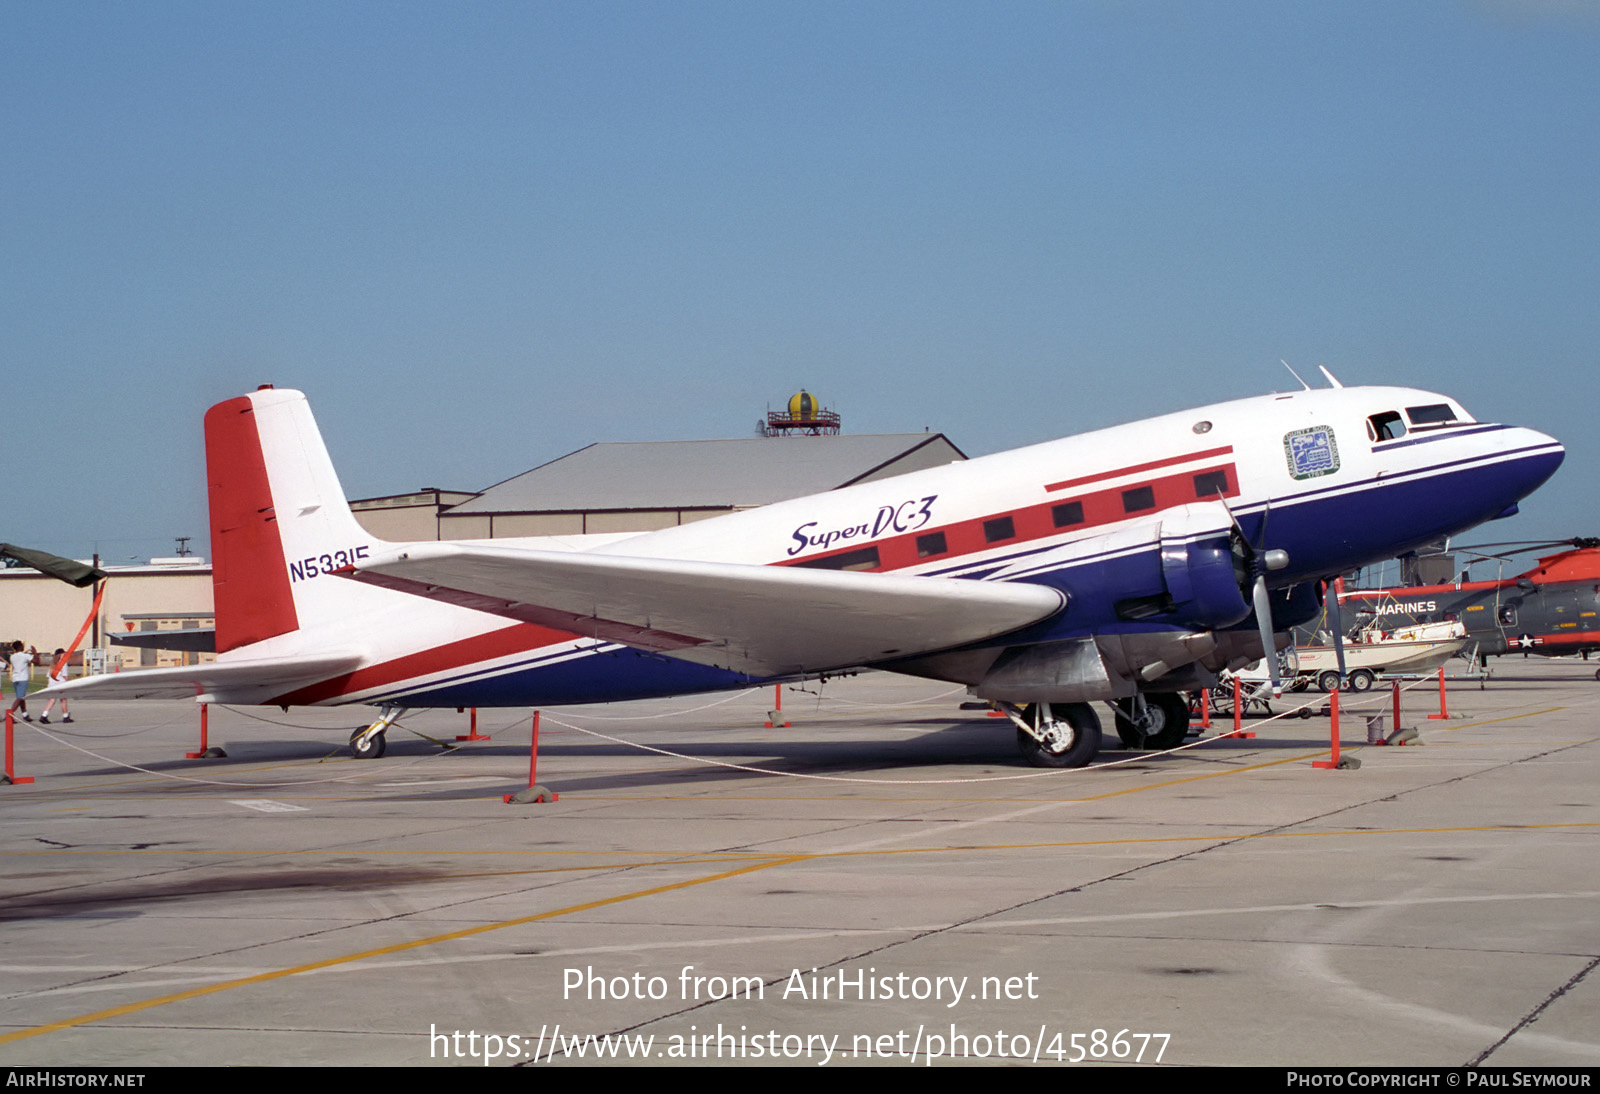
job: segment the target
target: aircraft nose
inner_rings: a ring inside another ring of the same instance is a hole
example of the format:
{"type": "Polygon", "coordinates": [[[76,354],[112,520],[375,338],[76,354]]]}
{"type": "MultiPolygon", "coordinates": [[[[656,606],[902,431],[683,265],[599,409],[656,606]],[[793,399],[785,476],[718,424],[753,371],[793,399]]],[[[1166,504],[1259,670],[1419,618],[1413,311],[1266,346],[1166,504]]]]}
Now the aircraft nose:
{"type": "Polygon", "coordinates": [[[1565,447],[1555,438],[1530,428],[1517,428],[1509,448],[1513,458],[1510,462],[1515,474],[1515,491],[1518,499],[1526,496],[1545,483],[1561,465],[1565,456],[1565,447]]]}

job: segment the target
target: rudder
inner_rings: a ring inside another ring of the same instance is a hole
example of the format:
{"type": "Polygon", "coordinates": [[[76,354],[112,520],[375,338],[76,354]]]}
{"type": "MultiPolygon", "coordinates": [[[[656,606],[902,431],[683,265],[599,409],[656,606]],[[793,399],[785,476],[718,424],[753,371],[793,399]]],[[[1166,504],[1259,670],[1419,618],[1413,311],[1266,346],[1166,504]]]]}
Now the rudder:
{"type": "Polygon", "coordinates": [[[269,388],[215,405],[204,416],[212,542],[216,649],[220,653],[332,620],[366,598],[347,582],[318,580],[366,555],[380,543],[357,524],[349,508],[303,393],[269,388]]]}

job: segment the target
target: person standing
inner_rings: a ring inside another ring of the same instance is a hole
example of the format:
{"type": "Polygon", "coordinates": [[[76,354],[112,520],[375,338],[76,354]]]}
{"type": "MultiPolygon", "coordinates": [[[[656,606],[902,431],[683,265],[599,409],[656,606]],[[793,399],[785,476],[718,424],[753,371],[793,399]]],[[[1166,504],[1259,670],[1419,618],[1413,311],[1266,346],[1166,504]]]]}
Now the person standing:
{"type": "Polygon", "coordinates": [[[25,698],[31,676],[33,662],[38,652],[32,647],[26,646],[22,640],[16,640],[12,645],[13,650],[9,659],[12,683],[15,697],[12,706],[8,709],[14,713],[20,709],[24,721],[31,722],[31,717],[27,712],[25,698]]]}
{"type": "MultiPolygon", "coordinates": [[[[68,659],[64,648],[57,648],[52,657],[52,664],[47,676],[47,686],[54,686],[66,682],[68,678],[68,659]]],[[[50,725],[49,713],[57,701],[61,703],[62,721],[66,725],[74,722],[69,711],[68,700],[64,697],[53,697],[46,704],[40,720],[41,724],[50,725]]]]}

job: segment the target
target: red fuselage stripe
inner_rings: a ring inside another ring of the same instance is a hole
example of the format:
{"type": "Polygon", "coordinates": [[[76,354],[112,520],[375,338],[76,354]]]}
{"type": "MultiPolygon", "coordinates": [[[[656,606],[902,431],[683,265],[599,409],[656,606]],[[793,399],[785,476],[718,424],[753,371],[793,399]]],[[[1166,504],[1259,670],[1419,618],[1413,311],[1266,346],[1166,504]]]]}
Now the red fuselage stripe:
{"type": "Polygon", "coordinates": [[[572,640],[575,635],[532,624],[519,623],[507,627],[356,670],[275,698],[270,705],[296,705],[309,704],[406,680],[572,640]]]}
{"type": "Polygon", "coordinates": [[[1111,524],[1185,504],[1217,498],[1217,492],[1201,494],[1194,480],[1202,475],[1223,475],[1226,486],[1220,496],[1232,498],[1240,494],[1234,463],[1199,468],[1177,474],[1141,481],[959,522],[928,527],[911,532],[781,561],[781,565],[816,565],[818,561],[875,548],[878,553],[878,564],[858,568],[876,573],[897,570],[915,565],[959,560],[961,556],[1111,524]],[[1008,516],[1012,520],[1013,536],[990,540],[984,526],[1008,516]],[[1124,494],[1148,488],[1153,505],[1129,512],[1124,494]],[[1082,520],[1057,525],[1055,510],[1075,503],[1082,506],[1082,520]],[[927,550],[928,541],[942,533],[945,549],[941,551],[927,550]]]}
{"type": "Polygon", "coordinates": [[[1046,485],[1046,492],[1053,492],[1091,483],[1128,475],[1136,474],[1189,462],[1211,459],[1233,453],[1232,445],[1216,448],[1125,467],[1046,485]]]}

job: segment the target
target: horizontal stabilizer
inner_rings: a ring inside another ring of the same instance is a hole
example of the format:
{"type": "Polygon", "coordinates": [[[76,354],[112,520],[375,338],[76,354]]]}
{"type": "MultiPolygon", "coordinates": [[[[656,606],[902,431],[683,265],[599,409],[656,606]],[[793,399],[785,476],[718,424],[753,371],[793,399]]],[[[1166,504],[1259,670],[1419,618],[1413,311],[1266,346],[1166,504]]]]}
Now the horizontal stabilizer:
{"type": "Polygon", "coordinates": [[[833,571],[805,568],[645,558],[593,552],[560,552],[443,543],[411,545],[372,557],[344,576],[433,599],[756,676],[781,676],[846,668],[952,648],[1014,631],[1061,611],[1066,598],[1054,588],[1030,584],[833,571]]]}
{"type": "Polygon", "coordinates": [[[216,633],[214,628],[188,628],[173,630],[137,631],[121,634],[113,633],[108,636],[113,645],[181,652],[216,652],[216,633]]]}
{"type": "Polygon", "coordinates": [[[100,699],[124,699],[209,697],[207,701],[247,704],[268,704],[274,697],[359,667],[365,659],[359,654],[341,653],[312,656],[239,660],[200,665],[130,671],[85,677],[50,687],[29,698],[100,699]]]}

